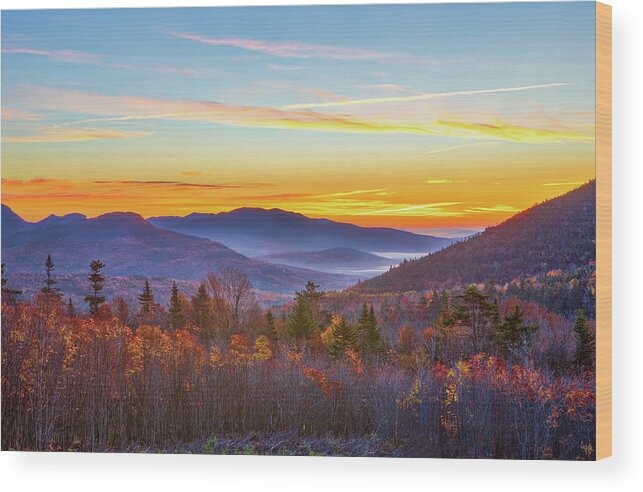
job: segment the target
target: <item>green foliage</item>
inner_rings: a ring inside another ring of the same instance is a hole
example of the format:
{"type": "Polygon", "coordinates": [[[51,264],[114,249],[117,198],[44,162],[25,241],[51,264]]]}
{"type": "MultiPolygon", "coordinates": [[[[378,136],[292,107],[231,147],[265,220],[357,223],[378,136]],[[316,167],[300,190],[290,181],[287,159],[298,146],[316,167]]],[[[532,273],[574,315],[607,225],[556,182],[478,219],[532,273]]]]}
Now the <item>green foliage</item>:
{"type": "Polygon", "coordinates": [[[573,329],[577,339],[577,346],[575,356],[575,363],[579,370],[590,370],[594,369],[596,351],[595,336],[588,326],[587,320],[583,311],[579,310],[573,329]]]}
{"type": "Polygon", "coordinates": [[[139,303],[140,307],[140,311],[141,315],[148,315],[151,313],[152,307],[154,303],[154,298],[152,290],[148,280],[146,280],[142,294],[138,298],[139,303]]]}
{"type": "Polygon", "coordinates": [[[60,289],[53,286],[57,283],[53,276],[53,272],[55,268],[55,265],[50,255],[49,254],[45,263],[46,273],[46,277],[43,288],[41,290],[42,293],[55,296],[60,298],[61,296],[60,289]]]}
{"type": "Polygon", "coordinates": [[[493,341],[494,329],[498,322],[498,309],[496,303],[489,301],[489,296],[483,295],[474,284],[465,289],[463,293],[457,296],[458,303],[454,313],[454,321],[458,321],[464,326],[468,327],[470,331],[470,338],[473,352],[476,352],[488,349],[493,341]]]}
{"type": "Polygon", "coordinates": [[[495,339],[501,353],[506,356],[514,349],[518,348],[523,343],[528,341],[529,335],[536,331],[537,327],[523,324],[523,314],[518,305],[516,305],[511,313],[504,316],[504,319],[496,326],[495,339]]]}
{"type": "Polygon", "coordinates": [[[356,346],[357,338],[357,334],[355,328],[346,322],[346,320],[341,316],[336,316],[331,324],[330,329],[329,338],[326,345],[328,351],[332,357],[337,358],[342,357],[348,348],[353,348],[356,346]]]}
{"type": "Polygon", "coordinates": [[[198,289],[197,293],[190,299],[190,319],[192,323],[201,329],[201,337],[206,345],[210,344],[214,335],[214,326],[211,299],[207,291],[205,284],[201,284],[198,289]]]}
{"type": "Polygon", "coordinates": [[[356,348],[363,360],[376,354],[384,352],[386,347],[381,335],[374,312],[373,306],[368,307],[364,302],[360,316],[357,321],[356,332],[356,348]]]}
{"type": "Polygon", "coordinates": [[[175,281],[173,282],[170,299],[169,306],[169,320],[170,324],[173,329],[179,329],[184,325],[185,321],[185,317],[181,300],[179,295],[178,288],[175,281]]]}
{"type": "Polygon", "coordinates": [[[90,282],[92,290],[92,294],[86,296],[84,300],[89,306],[90,315],[91,314],[95,316],[99,314],[99,308],[106,300],[104,296],[100,295],[100,293],[103,288],[103,284],[105,279],[102,274],[102,270],[105,266],[100,260],[94,260],[90,262],[90,274],[88,278],[90,282]]]}
{"type": "Polygon", "coordinates": [[[298,295],[291,314],[288,319],[287,332],[289,337],[300,342],[304,340],[310,339],[316,328],[311,307],[306,297],[302,296],[298,295]]]}
{"type": "Polygon", "coordinates": [[[264,316],[264,332],[267,337],[272,340],[277,340],[278,336],[277,330],[275,322],[275,318],[271,310],[267,310],[264,316]]]}

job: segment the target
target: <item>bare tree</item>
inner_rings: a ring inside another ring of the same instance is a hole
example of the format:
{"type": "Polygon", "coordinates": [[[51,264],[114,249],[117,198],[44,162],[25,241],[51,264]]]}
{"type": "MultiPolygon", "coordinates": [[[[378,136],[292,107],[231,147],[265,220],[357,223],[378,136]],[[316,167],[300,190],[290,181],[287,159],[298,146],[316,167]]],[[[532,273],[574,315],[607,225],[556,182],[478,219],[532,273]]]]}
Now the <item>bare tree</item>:
{"type": "Polygon", "coordinates": [[[227,268],[218,273],[208,273],[206,285],[214,307],[215,321],[219,326],[223,334],[235,333],[243,329],[248,321],[257,310],[258,303],[252,285],[244,272],[231,268],[227,268]]]}

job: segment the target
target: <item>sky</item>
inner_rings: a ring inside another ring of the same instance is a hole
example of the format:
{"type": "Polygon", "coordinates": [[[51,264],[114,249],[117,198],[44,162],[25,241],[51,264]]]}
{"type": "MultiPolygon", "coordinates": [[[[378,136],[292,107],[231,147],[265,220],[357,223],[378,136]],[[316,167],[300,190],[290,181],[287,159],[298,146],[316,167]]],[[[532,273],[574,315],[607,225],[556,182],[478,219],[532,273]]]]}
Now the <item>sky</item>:
{"type": "Polygon", "coordinates": [[[77,211],[92,216],[123,209],[148,216],[227,211],[241,207],[277,208],[367,226],[388,226],[421,232],[480,229],[497,223],[536,203],[559,195],[594,177],[595,14],[593,2],[550,3],[335,6],[300,7],[3,11],[2,16],[2,201],[29,221],[77,211]]]}

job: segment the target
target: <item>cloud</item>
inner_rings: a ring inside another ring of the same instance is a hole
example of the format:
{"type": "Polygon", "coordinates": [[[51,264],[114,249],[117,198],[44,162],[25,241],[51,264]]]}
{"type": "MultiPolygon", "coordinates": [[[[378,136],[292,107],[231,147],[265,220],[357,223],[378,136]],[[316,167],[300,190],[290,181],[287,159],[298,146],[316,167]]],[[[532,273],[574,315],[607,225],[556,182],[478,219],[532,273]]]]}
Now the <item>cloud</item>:
{"type": "Polygon", "coordinates": [[[558,182],[546,183],[542,184],[542,186],[547,187],[557,187],[574,186],[578,186],[584,183],[581,181],[575,181],[573,182],[558,182]]]}
{"type": "Polygon", "coordinates": [[[451,180],[443,179],[428,179],[430,180],[426,180],[425,183],[430,185],[441,184],[445,184],[452,183],[452,181],[451,180]]]}
{"type": "Polygon", "coordinates": [[[313,111],[235,104],[189,99],[161,99],[133,96],[111,96],[102,94],[37,87],[27,87],[24,92],[24,103],[45,109],[99,116],[70,122],[66,126],[83,125],[98,122],[116,122],[154,120],[200,121],[233,126],[298,130],[368,133],[391,133],[492,139],[500,139],[530,143],[559,142],[570,139],[591,141],[593,137],[566,131],[550,130],[513,125],[495,121],[491,123],[472,123],[440,120],[426,123],[402,120],[403,115],[393,115],[386,120],[375,117],[364,118],[343,114],[336,114],[313,111]]]}
{"type": "Polygon", "coordinates": [[[515,213],[520,212],[520,209],[512,206],[499,204],[499,205],[488,206],[484,207],[476,207],[470,208],[465,210],[465,212],[470,213],[510,213],[514,214],[515,213]]]}
{"type": "Polygon", "coordinates": [[[2,107],[1,116],[3,121],[13,120],[24,121],[37,121],[42,119],[40,115],[30,112],[12,109],[13,108],[2,107]]]}
{"type": "Polygon", "coordinates": [[[105,66],[113,68],[131,68],[131,65],[116,63],[112,63],[104,61],[105,55],[86,52],[73,50],[45,50],[19,47],[2,48],[2,53],[9,54],[22,54],[45,57],[49,59],[71,63],[87,64],[105,66]]]}
{"type": "Polygon", "coordinates": [[[6,143],[35,143],[58,142],[74,142],[96,140],[104,140],[127,139],[146,137],[152,134],[151,132],[103,128],[81,128],[59,127],[51,127],[26,135],[2,135],[2,141],[6,143]]]}
{"type": "Polygon", "coordinates": [[[160,72],[182,77],[193,78],[200,78],[204,77],[204,72],[201,70],[189,68],[165,65],[156,67],[156,70],[160,72]]]}
{"type": "Polygon", "coordinates": [[[218,189],[243,188],[251,185],[246,186],[240,185],[213,184],[207,183],[194,183],[177,181],[159,180],[97,180],[92,183],[99,184],[123,184],[127,185],[160,186],[169,186],[183,188],[195,188],[218,189]]]}
{"type": "Polygon", "coordinates": [[[330,107],[371,104],[377,104],[399,102],[409,102],[443,98],[457,96],[462,96],[521,91],[557,87],[571,85],[567,83],[551,83],[549,84],[542,84],[525,86],[502,88],[473,90],[436,93],[426,93],[418,95],[408,96],[400,96],[380,98],[356,99],[332,102],[295,104],[283,106],[282,109],[300,109],[330,107]]]}
{"type": "Polygon", "coordinates": [[[374,60],[392,58],[392,54],[372,50],[296,42],[280,42],[242,38],[210,38],[198,35],[180,32],[170,32],[169,34],[175,37],[214,46],[225,46],[263,53],[283,58],[315,58],[337,60],[374,60]]]}
{"type": "MultiPolygon", "coordinates": [[[[490,123],[475,123],[448,121],[438,121],[434,124],[439,127],[444,127],[446,130],[453,130],[452,136],[471,135],[476,135],[480,137],[488,137],[519,142],[533,143],[552,142],[561,142],[567,140],[573,140],[592,141],[595,139],[590,135],[583,135],[567,131],[551,130],[512,125],[497,121],[490,123]]],[[[448,134],[448,131],[442,132],[448,134]]]]}

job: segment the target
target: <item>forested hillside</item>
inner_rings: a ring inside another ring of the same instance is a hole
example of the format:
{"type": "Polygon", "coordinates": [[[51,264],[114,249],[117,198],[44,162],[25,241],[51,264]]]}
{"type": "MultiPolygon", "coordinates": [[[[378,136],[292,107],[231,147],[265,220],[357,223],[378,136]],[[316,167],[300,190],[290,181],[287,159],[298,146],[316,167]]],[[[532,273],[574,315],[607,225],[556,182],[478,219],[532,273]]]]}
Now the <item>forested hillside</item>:
{"type": "Polygon", "coordinates": [[[488,228],[478,235],[417,260],[407,262],[384,274],[359,284],[356,289],[362,292],[377,292],[431,289],[459,284],[486,282],[491,283],[506,283],[515,279],[559,269],[570,272],[595,262],[595,244],[596,222],[595,200],[596,194],[595,181],[591,181],[559,197],[542,203],[518,214],[497,226],[488,228]]]}

